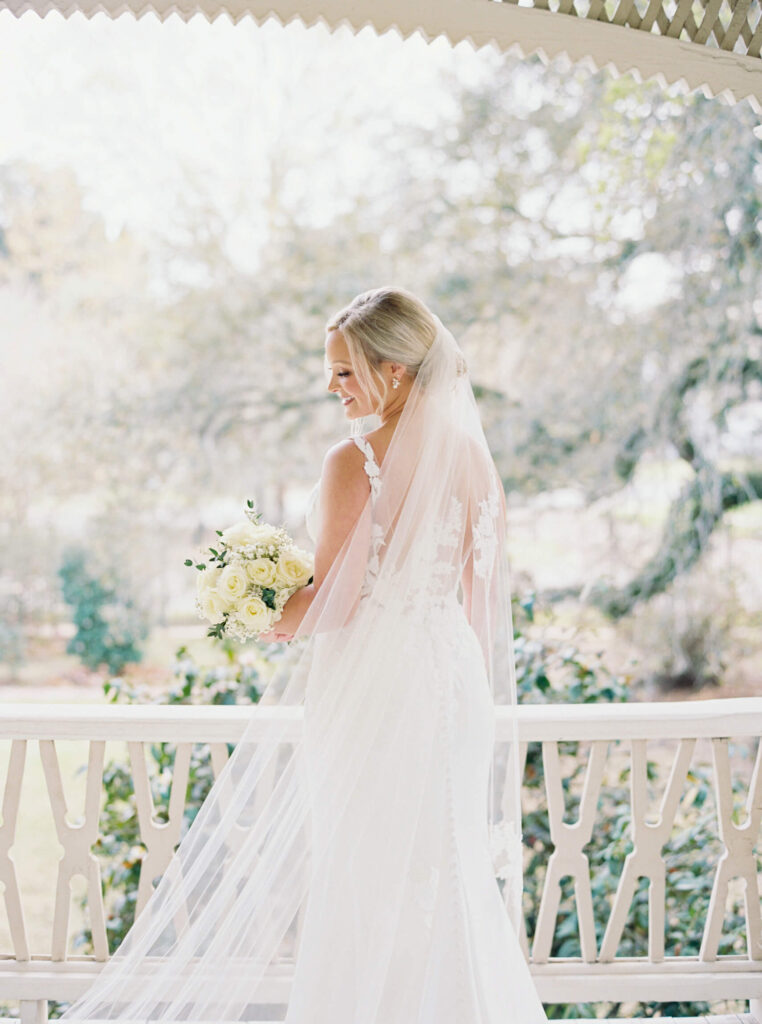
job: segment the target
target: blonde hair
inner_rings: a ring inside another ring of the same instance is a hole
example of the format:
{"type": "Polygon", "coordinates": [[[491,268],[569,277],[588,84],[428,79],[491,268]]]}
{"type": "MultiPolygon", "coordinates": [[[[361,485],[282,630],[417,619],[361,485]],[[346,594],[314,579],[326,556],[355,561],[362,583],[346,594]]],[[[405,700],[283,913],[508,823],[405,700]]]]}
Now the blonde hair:
{"type": "Polygon", "coordinates": [[[389,390],[379,365],[384,361],[404,364],[406,373],[414,378],[436,336],[437,328],[433,315],[426,305],[413,294],[401,288],[382,287],[361,293],[330,319],[326,326],[327,333],[338,329],[345,339],[349,349],[352,366],[360,384],[378,403],[380,409],[385,401],[389,390]]]}

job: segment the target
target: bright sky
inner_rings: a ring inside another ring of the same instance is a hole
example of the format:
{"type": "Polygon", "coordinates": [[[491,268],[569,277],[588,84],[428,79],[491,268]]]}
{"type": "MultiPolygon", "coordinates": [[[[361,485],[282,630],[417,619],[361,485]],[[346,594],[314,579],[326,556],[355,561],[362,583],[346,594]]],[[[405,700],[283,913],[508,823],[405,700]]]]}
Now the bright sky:
{"type": "Polygon", "coordinates": [[[380,120],[400,124],[431,124],[453,104],[441,85],[440,72],[451,71],[471,82],[488,72],[495,53],[486,49],[477,54],[465,43],[454,49],[443,39],[428,46],[418,35],[403,43],[395,32],[379,38],[370,28],[353,37],[347,28],[331,34],[321,25],[308,30],[298,22],[284,28],[273,19],[260,28],[248,17],[236,26],[223,16],[210,25],[200,14],[186,24],[174,15],[162,24],[153,16],[119,18],[48,15],[44,20],[30,12],[18,19],[0,10],[0,163],[18,159],[73,167],[86,193],[88,204],[104,212],[110,234],[116,235],[124,222],[147,239],[156,234],[167,236],[182,219],[181,198],[185,189],[187,202],[210,201],[234,227],[230,242],[238,262],[254,264],[263,206],[271,186],[265,156],[274,152],[292,169],[280,183],[289,201],[320,221],[360,189],[372,189],[382,166],[374,136],[380,120]],[[359,114],[361,127],[347,131],[359,114]]]}
{"type": "MultiPolygon", "coordinates": [[[[102,213],[112,238],[126,225],[151,248],[154,241],[184,240],[185,204],[216,210],[227,226],[227,252],[244,269],[255,270],[261,257],[267,201],[274,183],[286,203],[314,223],[326,222],[359,194],[385,187],[388,165],[378,137],[389,140],[389,126],[430,125],[456,114],[446,75],[471,84],[490,73],[498,56],[489,48],[475,53],[468,42],[453,48],[442,38],[428,45],[418,34],[403,42],[395,31],[380,37],[368,27],[355,36],[346,27],[331,33],[322,25],[307,29],[297,21],[284,28],[273,18],[261,27],[247,17],[236,26],[224,15],[211,24],[199,14],[186,23],[174,14],[163,24],[152,14],[139,18],[48,14],[43,20],[30,11],[18,19],[4,9],[0,13],[0,163],[23,159],[46,165],[66,165],[76,172],[88,205],[102,213]]],[[[663,301],[669,289],[664,267],[647,267],[622,289],[621,304],[643,306],[643,274],[651,283],[646,291],[652,303],[663,301]]],[[[589,219],[588,205],[569,194],[559,206],[561,217],[589,219]]]]}

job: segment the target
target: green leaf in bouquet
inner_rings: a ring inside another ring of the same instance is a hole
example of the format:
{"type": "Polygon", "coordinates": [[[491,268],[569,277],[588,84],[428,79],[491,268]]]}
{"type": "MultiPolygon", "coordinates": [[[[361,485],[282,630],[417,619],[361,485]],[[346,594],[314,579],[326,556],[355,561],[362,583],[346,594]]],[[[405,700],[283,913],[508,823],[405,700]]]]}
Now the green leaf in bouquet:
{"type": "Polygon", "coordinates": [[[275,589],[268,587],[262,587],[262,601],[271,609],[275,609],[275,589]]]}
{"type": "Polygon", "coordinates": [[[222,640],[227,616],[224,620],[210,627],[207,632],[207,636],[213,638],[222,640]]]}
{"type": "Polygon", "coordinates": [[[221,537],[223,536],[223,531],[219,530],[215,530],[216,534],[221,537]]]}
{"type": "Polygon", "coordinates": [[[246,505],[247,506],[244,511],[247,518],[251,522],[258,524],[262,516],[261,512],[255,510],[255,502],[251,499],[247,499],[246,505]]]}
{"type": "Polygon", "coordinates": [[[185,560],[184,564],[187,566],[193,566],[193,561],[189,558],[185,560]]]}
{"type": "Polygon", "coordinates": [[[198,563],[197,562],[196,567],[198,570],[202,570],[206,569],[206,564],[204,563],[198,563]]]}

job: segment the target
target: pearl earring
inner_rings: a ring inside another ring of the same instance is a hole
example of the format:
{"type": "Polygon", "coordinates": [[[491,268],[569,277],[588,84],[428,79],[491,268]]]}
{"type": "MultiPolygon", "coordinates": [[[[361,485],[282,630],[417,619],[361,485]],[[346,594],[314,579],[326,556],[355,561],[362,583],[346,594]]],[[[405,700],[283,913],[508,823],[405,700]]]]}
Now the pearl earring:
{"type": "Polygon", "coordinates": [[[392,385],[393,389],[397,389],[400,385],[400,381],[398,378],[394,377],[392,379],[392,385]]]}

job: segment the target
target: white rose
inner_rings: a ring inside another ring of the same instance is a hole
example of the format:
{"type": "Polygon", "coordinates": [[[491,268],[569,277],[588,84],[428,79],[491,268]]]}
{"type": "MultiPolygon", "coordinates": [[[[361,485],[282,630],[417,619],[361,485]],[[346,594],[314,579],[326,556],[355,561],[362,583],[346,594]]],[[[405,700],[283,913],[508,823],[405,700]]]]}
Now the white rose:
{"type": "Polygon", "coordinates": [[[299,587],[305,585],[312,574],[312,563],[310,558],[299,552],[291,551],[286,551],[279,556],[276,571],[276,578],[279,583],[289,587],[299,587]]]}
{"type": "Polygon", "coordinates": [[[242,603],[236,614],[236,618],[242,627],[248,631],[259,632],[267,630],[272,622],[272,612],[259,597],[251,596],[242,603]]]}
{"type": "Polygon", "coordinates": [[[198,572],[196,583],[196,589],[199,596],[207,589],[215,587],[219,577],[221,570],[218,566],[212,566],[198,572]]]}
{"type": "Polygon", "coordinates": [[[235,547],[243,545],[249,545],[261,542],[261,532],[262,528],[249,520],[242,520],[232,525],[222,532],[221,541],[230,546],[235,547]]]}
{"type": "Polygon", "coordinates": [[[257,558],[246,562],[246,569],[249,580],[256,585],[268,587],[275,583],[276,573],[275,563],[270,558],[257,558]]]}
{"type": "Polygon", "coordinates": [[[228,603],[223,596],[211,587],[206,589],[200,594],[198,599],[202,613],[206,619],[215,624],[221,621],[224,614],[228,609],[228,603]]]}
{"type": "Polygon", "coordinates": [[[243,567],[235,564],[231,564],[222,569],[218,580],[216,586],[217,591],[225,597],[228,601],[233,602],[244,596],[248,587],[248,577],[243,567]]]}
{"type": "Polygon", "coordinates": [[[262,524],[256,527],[258,531],[256,543],[268,546],[281,543],[283,539],[281,529],[267,524],[262,524]]]}

